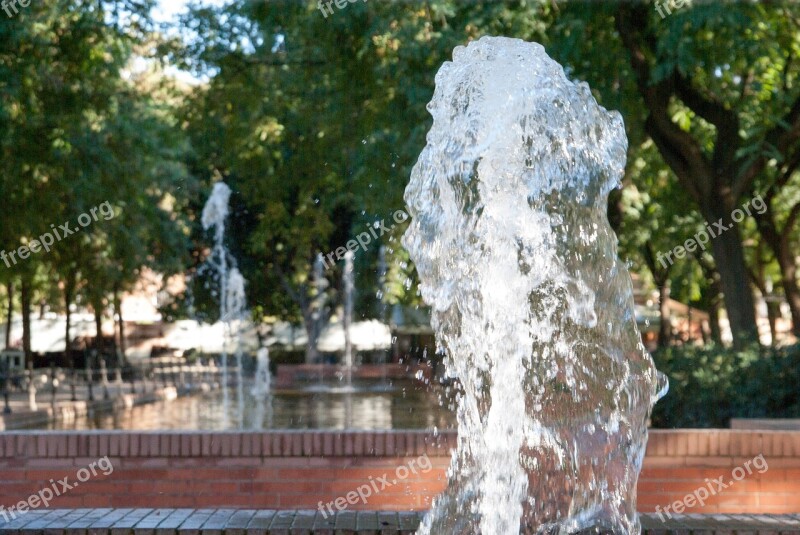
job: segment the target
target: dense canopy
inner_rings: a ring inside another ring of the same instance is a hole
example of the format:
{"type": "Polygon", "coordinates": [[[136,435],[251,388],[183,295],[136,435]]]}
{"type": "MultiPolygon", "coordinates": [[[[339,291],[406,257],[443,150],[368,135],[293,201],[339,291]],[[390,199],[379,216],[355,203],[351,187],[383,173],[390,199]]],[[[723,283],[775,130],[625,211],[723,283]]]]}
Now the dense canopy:
{"type": "MultiPolygon", "coordinates": [[[[7,208],[0,213],[0,246],[5,252],[36,248],[33,240],[107,202],[115,212],[22,261],[0,263],[6,316],[18,309],[26,319],[37,302],[68,314],[75,304],[93,310],[97,317],[119,313],[119,295],[130,289],[145,268],[167,275],[182,273],[194,280],[191,304],[179,295],[163,310],[170,319],[194,314],[215,320],[213,286],[195,272],[208,253],[210,238],[200,227],[199,212],[214,182],[222,179],[234,189],[230,246],[247,280],[252,317],[310,321],[317,303],[310,279],[315,258],[344,247],[366,229],[381,227],[380,235],[356,255],[359,316],[380,318],[387,304],[418,305],[415,270],[398,240],[406,225],[392,218],[403,206],[402,193],[431,122],[425,106],[432,96],[434,74],[456,46],[485,35],[503,35],[541,42],[572,78],[588,81],[600,104],[622,112],[630,140],[628,168],[622,189],[613,196],[608,212],[632,271],[648,288],[710,314],[712,339],[721,340],[718,318],[727,316],[736,345],[756,338],[756,303],[765,296],[789,309],[795,335],[800,334],[800,168],[800,5],[793,2],[691,3],[665,14],[650,2],[556,2],[552,0],[371,2],[320,5],[310,0],[233,1],[222,7],[193,6],[174,28],[157,24],[152,17],[153,0],[56,0],[33,3],[8,16],[0,11],[0,195],[7,208]],[[387,291],[376,297],[382,250],[385,254],[387,291]],[[740,219],[735,209],[749,206],[740,219]]],[[[660,345],[673,343],[666,321],[662,322],[660,345]]],[[[325,275],[339,281],[341,262],[333,262],[325,275]]],[[[337,284],[330,285],[328,302],[339,305],[337,284]]],[[[30,351],[30,329],[26,327],[24,348],[30,351]]]]}

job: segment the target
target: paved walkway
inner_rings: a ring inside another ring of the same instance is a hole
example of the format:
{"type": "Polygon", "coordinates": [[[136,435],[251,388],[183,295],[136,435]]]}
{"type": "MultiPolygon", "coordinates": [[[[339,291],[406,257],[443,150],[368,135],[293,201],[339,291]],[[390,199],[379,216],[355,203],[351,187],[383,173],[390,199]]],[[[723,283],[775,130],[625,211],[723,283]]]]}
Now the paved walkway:
{"type": "MultiPolygon", "coordinates": [[[[35,510],[6,523],[0,512],[0,534],[29,535],[271,535],[313,534],[317,535],[372,534],[412,534],[418,526],[422,513],[404,512],[342,512],[327,518],[317,511],[291,511],[212,509],[144,509],[103,509],[35,510]]],[[[800,535],[800,515],[678,515],[664,523],[655,514],[642,514],[643,534],[658,535],[723,535],[800,535]]]]}

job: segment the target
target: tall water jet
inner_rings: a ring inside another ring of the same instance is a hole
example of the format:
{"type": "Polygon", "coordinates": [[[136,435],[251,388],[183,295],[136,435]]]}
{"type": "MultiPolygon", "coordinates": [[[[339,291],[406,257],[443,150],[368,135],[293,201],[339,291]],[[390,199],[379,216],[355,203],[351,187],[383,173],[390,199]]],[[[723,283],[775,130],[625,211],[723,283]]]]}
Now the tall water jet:
{"type": "MultiPolygon", "coordinates": [[[[387,250],[386,246],[379,247],[378,262],[378,291],[376,295],[378,302],[379,316],[380,322],[387,323],[387,308],[386,303],[387,285],[388,265],[386,259],[386,254],[387,250]]],[[[388,359],[388,351],[383,351],[380,358],[381,370],[381,385],[387,385],[386,374],[387,371],[386,366],[388,359]]]]}
{"type": "Polygon", "coordinates": [[[269,351],[267,347],[262,347],[257,351],[256,362],[256,370],[254,384],[253,388],[251,392],[254,397],[262,398],[270,394],[271,390],[271,376],[269,368],[270,363],[269,356],[269,351]]]}
{"type": "Polygon", "coordinates": [[[225,223],[229,213],[229,203],[231,190],[224,182],[217,182],[203,210],[201,220],[204,230],[214,229],[214,245],[207,263],[217,271],[219,279],[220,319],[225,324],[226,338],[222,345],[222,376],[224,412],[228,415],[228,351],[226,342],[235,337],[236,343],[238,405],[240,418],[243,413],[242,369],[241,326],[246,305],[245,292],[245,280],[236,266],[235,260],[231,258],[224,244],[225,223]]]}
{"type": "MultiPolygon", "coordinates": [[[[323,255],[318,252],[313,265],[312,283],[314,294],[311,303],[311,311],[309,320],[310,324],[307,329],[308,335],[308,343],[306,351],[306,363],[313,364],[321,362],[318,349],[319,339],[328,320],[328,316],[326,310],[326,291],[329,284],[324,274],[325,269],[323,255]]],[[[322,378],[323,371],[321,366],[320,373],[322,378]]]]}
{"type": "Polygon", "coordinates": [[[268,403],[271,415],[272,398],[271,397],[271,381],[269,351],[267,347],[262,347],[257,351],[256,360],[256,369],[253,388],[250,393],[254,396],[256,403],[256,407],[254,413],[252,429],[256,430],[263,429],[264,425],[265,408],[268,403]]]}
{"type": "Polygon", "coordinates": [[[240,425],[243,425],[244,412],[243,367],[242,329],[246,305],[245,280],[238,268],[234,267],[229,271],[226,287],[226,293],[224,297],[225,309],[221,319],[225,322],[227,330],[227,338],[235,340],[236,374],[237,402],[238,414],[240,421],[240,425]]]}
{"type": "Polygon", "coordinates": [[[458,444],[451,463],[448,489],[438,497],[419,530],[420,534],[574,533],[591,527],[626,535],[641,531],[636,509],[636,484],[645,448],[649,413],[666,386],[643,346],[635,320],[632,285],[625,265],[617,257],[617,240],[606,218],[607,195],[618,184],[624,170],[627,142],[621,115],[598,106],[586,84],[573,84],[540,45],[515,39],[486,37],[453,51],[453,61],[445,63],[437,74],[435,94],[428,107],[434,121],[404,196],[413,220],[403,240],[417,267],[423,299],[432,307],[432,320],[449,375],[458,380],[458,444]]]}
{"type": "Polygon", "coordinates": [[[344,357],[346,369],[346,382],[349,389],[352,385],[353,354],[350,329],[352,324],[353,304],[354,280],[354,269],[353,265],[354,257],[352,251],[348,251],[345,255],[345,261],[342,281],[344,298],[343,309],[343,324],[345,344],[344,351],[344,357]]]}

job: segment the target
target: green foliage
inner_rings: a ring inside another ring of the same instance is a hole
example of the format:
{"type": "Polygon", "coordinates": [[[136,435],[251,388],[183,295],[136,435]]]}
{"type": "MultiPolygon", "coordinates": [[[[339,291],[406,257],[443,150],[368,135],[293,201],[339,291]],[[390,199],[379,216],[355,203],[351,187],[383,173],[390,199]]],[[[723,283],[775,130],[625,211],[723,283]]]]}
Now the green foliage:
{"type": "Polygon", "coordinates": [[[75,218],[106,202],[115,208],[115,218],[101,219],[79,233],[56,242],[50,252],[42,252],[10,268],[0,264],[0,282],[24,283],[33,293],[31,301],[46,300],[54,310],[63,310],[64,302],[88,304],[100,315],[111,301],[111,294],[124,292],[132,286],[145,266],[167,275],[181,271],[186,263],[186,224],[179,215],[186,201],[177,183],[188,181],[182,161],[185,146],[171,110],[170,96],[163,81],[148,80],[134,65],[135,57],[141,61],[152,35],[148,16],[154,0],[121,0],[107,1],[59,0],[52,2],[34,2],[12,18],[0,17],[0,196],[13,210],[6,210],[0,222],[0,248],[11,251],[68,220],[74,226],[75,218]]]}
{"type": "MultiPolygon", "coordinates": [[[[791,3],[694,3],[662,20],[651,6],[618,1],[561,3],[550,0],[383,2],[357,2],[324,18],[315,0],[233,1],[222,7],[197,7],[184,17],[182,33],[166,37],[156,34],[148,13],[154,0],[57,0],[33,3],[12,20],[0,15],[0,196],[14,211],[0,218],[0,245],[8,249],[46,230],[50,222],[68,220],[107,199],[118,208],[118,218],[94,227],[15,271],[0,269],[0,283],[25,277],[41,296],[57,295],[64,282],[74,281],[77,300],[105,304],[109,291],[128,288],[145,266],[169,275],[203,263],[210,238],[199,226],[199,213],[214,181],[225,180],[234,189],[229,245],[248,281],[249,304],[256,315],[299,320],[310,295],[308,280],[315,255],[341,248],[369,223],[388,217],[403,206],[403,191],[431,123],[425,106],[433,94],[435,73],[456,47],[485,35],[504,35],[541,42],[573,79],[587,81],[602,105],[622,112],[630,140],[629,163],[619,206],[620,251],[644,280],[672,287],[672,297],[707,310],[720,294],[711,288],[718,269],[711,253],[677,260],[673,269],[660,270],[654,255],[679,245],[704,226],[700,205],[648,134],[646,119],[653,114],[641,94],[618,23],[625,9],[644,9],[635,29],[645,35],[650,86],[679,73],[700,97],[736,114],[739,122],[731,154],[718,149],[718,128],[698,106],[674,94],[663,108],[666,120],[694,139],[703,158],[735,163],[733,172],[766,154],[769,159],[746,193],[776,189],[772,203],[777,226],[786,230],[785,249],[797,250],[800,240],[796,227],[800,202],[800,173],[794,173],[774,188],[798,149],[796,140],[782,152],[764,138],[797,99],[800,46],[800,7],[791,3]],[[164,58],[197,74],[204,82],[182,89],[157,65],[164,58]],[[146,57],[150,72],[138,72],[133,60],[146,57]],[[272,50],[280,34],[284,44],[272,50]]],[[[357,287],[362,289],[358,311],[374,310],[378,248],[387,245],[388,285],[385,303],[418,304],[416,273],[398,241],[405,227],[401,225],[356,257],[357,287]]],[[[779,279],[781,271],[749,219],[739,226],[749,270],[762,279],[779,279]]],[[[173,303],[170,318],[188,313],[190,304],[204,318],[215,319],[213,288],[198,278],[193,303],[173,303]]],[[[326,274],[332,280],[339,279],[339,265],[326,274]]],[[[333,301],[338,298],[336,284],[328,290],[333,301]]],[[[718,173],[718,179],[734,179],[733,173],[718,173]]]]}
{"type": "Polygon", "coordinates": [[[669,393],[657,403],[652,416],[653,427],[663,428],[681,427],[690,428],[728,427],[730,418],[800,418],[800,345],[765,349],[757,346],[738,351],[717,346],[703,347],[671,347],[653,354],[658,369],[668,376],[670,383],[669,393]]]}

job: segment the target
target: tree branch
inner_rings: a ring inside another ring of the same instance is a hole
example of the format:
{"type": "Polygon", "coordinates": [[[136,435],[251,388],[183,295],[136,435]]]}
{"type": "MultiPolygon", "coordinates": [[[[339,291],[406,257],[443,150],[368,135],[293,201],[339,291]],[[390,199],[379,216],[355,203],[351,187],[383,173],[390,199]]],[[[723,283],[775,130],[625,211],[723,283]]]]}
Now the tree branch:
{"type": "Polygon", "coordinates": [[[651,244],[648,242],[643,246],[642,250],[644,259],[647,266],[653,276],[655,283],[660,286],[664,284],[668,279],[673,264],[669,264],[664,270],[659,270],[651,244]]]}
{"type": "Polygon", "coordinates": [[[668,112],[669,102],[675,91],[676,85],[675,74],[655,84],[651,84],[652,78],[651,66],[648,57],[653,54],[640,43],[646,41],[640,30],[647,26],[647,16],[646,5],[625,5],[620,7],[616,18],[617,28],[624,46],[629,51],[631,67],[636,77],[638,89],[649,111],[649,115],[645,125],[647,133],[653,138],[665,160],[676,174],[679,180],[699,204],[703,205],[710,194],[712,184],[702,180],[714,175],[711,166],[697,141],[689,134],[680,129],[672,120],[668,112]]]}
{"type": "Polygon", "coordinates": [[[739,175],[732,184],[732,193],[736,199],[749,187],[756,176],[763,171],[772,155],[765,155],[765,147],[771,147],[784,156],[798,139],[800,141],[800,95],[791,107],[786,114],[765,136],[761,143],[761,150],[759,156],[747,166],[744,157],[739,157],[735,167],[741,169],[739,175]]]}
{"type": "Polygon", "coordinates": [[[797,150],[794,155],[790,157],[785,165],[784,165],[782,173],[774,183],[775,190],[781,189],[787,185],[791,177],[800,165],[800,150],[797,150]]]}
{"type": "Polygon", "coordinates": [[[788,247],[789,245],[788,241],[794,227],[800,217],[800,201],[794,205],[790,212],[780,236],[781,240],[785,247],[788,247]]]}
{"type": "Polygon", "coordinates": [[[725,179],[732,176],[729,168],[733,163],[734,158],[740,144],[739,133],[739,120],[735,112],[729,109],[713,95],[704,95],[692,86],[690,81],[676,70],[674,74],[675,85],[677,96],[691,109],[699,116],[715,126],[717,132],[712,165],[717,174],[716,178],[725,179]]]}

